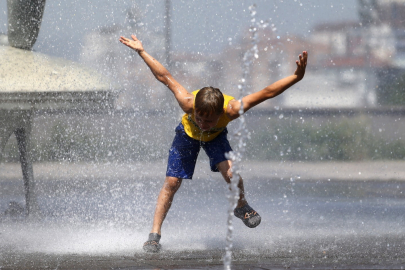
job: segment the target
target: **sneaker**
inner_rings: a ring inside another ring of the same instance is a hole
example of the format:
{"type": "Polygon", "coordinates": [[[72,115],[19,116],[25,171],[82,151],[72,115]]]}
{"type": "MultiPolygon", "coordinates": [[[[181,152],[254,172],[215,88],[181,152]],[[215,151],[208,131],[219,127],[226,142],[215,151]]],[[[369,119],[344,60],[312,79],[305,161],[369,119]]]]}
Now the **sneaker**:
{"type": "Polygon", "coordinates": [[[161,246],[159,243],[159,241],[161,237],[162,236],[156,233],[150,233],[149,236],[148,241],[147,241],[144,243],[143,248],[146,252],[152,253],[156,253],[160,251],[161,247],[161,246]]]}
{"type": "Polygon", "coordinates": [[[259,214],[247,204],[244,206],[239,208],[235,208],[234,213],[235,216],[241,219],[246,226],[250,228],[254,228],[260,224],[261,220],[261,218],[259,214]]]}

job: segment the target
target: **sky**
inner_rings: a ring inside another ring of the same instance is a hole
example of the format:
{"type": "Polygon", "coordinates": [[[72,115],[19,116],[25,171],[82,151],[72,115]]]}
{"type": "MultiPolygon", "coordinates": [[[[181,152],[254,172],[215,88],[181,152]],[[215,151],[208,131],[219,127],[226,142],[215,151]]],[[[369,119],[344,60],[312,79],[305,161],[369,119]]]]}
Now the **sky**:
{"type": "MultiPolygon", "coordinates": [[[[225,1],[211,0],[172,0],[172,49],[176,52],[184,52],[219,53],[228,44],[230,39],[237,39],[250,24],[249,6],[253,4],[257,5],[257,12],[256,19],[261,20],[269,20],[277,30],[278,35],[297,34],[305,37],[309,35],[311,30],[316,24],[334,21],[354,21],[358,19],[357,10],[357,0],[335,0],[331,1],[321,0],[259,0],[253,1],[229,0],[225,1]]],[[[135,1],[127,0],[73,0],[69,1],[61,0],[47,0],[41,28],[34,50],[44,53],[73,60],[79,60],[84,37],[87,33],[95,30],[100,27],[115,25],[122,25],[126,23],[125,15],[127,9],[135,4],[142,12],[144,22],[149,32],[163,31],[165,0],[139,0],[135,1]]],[[[7,21],[6,0],[0,0],[0,33],[7,33],[7,21]]],[[[132,33],[128,32],[128,36],[132,33]]]]}

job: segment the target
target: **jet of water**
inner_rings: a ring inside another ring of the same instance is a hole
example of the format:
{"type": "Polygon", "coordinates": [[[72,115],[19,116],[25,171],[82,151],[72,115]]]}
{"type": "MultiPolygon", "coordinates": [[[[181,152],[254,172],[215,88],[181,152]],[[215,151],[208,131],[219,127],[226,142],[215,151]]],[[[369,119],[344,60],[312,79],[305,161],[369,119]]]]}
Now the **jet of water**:
{"type": "Polygon", "coordinates": [[[246,126],[246,119],[245,121],[242,99],[247,93],[247,82],[253,62],[259,57],[258,50],[258,29],[267,27],[268,23],[263,21],[256,22],[256,6],[255,4],[249,7],[251,19],[251,24],[249,30],[251,34],[251,47],[245,53],[243,59],[243,76],[239,85],[238,84],[239,94],[239,101],[241,104],[239,114],[239,124],[232,136],[237,143],[234,151],[227,153],[226,157],[232,161],[232,176],[229,190],[227,196],[229,203],[228,211],[226,245],[224,260],[224,270],[231,270],[231,263],[233,240],[232,236],[233,232],[233,211],[236,207],[239,196],[239,190],[237,186],[240,178],[240,166],[243,155],[245,151],[246,141],[249,137],[249,131],[246,126]]]}

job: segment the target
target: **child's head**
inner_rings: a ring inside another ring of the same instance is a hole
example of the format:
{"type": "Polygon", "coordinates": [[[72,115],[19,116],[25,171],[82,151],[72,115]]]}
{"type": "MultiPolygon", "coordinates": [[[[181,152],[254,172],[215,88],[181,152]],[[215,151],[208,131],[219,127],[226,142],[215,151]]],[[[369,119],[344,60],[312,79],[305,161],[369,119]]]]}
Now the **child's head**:
{"type": "Polygon", "coordinates": [[[195,109],[198,114],[206,116],[215,114],[220,116],[223,112],[224,98],[222,93],[218,88],[210,87],[212,86],[208,87],[205,87],[201,89],[200,90],[197,94],[195,100],[195,109]]]}
{"type": "Polygon", "coordinates": [[[210,87],[203,87],[197,94],[195,100],[195,119],[197,123],[202,130],[208,130],[216,125],[220,117],[223,113],[224,99],[223,95],[218,88],[210,87]]]}

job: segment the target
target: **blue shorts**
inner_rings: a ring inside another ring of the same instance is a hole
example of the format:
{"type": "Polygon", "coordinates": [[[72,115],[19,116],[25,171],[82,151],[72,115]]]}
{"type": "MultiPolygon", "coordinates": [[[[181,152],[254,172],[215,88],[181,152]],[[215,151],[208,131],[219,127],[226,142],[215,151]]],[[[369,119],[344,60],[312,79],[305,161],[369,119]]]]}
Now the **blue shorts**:
{"type": "Polygon", "coordinates": [[[226,160],[225,153],[232,151],[227,136],[228,132],[226,128],[214,139],[211,141],[205,142],[193,139],[186,134],[184,130],[184,126],[181,123],[175,128],[176,134],[171,147],[169,151],[169,155],[166,176],[176,177],[183,179],[192,179],[197,158],[201,147],[204,149],[209,158],[210,162],[211,171],[218,172],[217,164],[226,160]]]}

